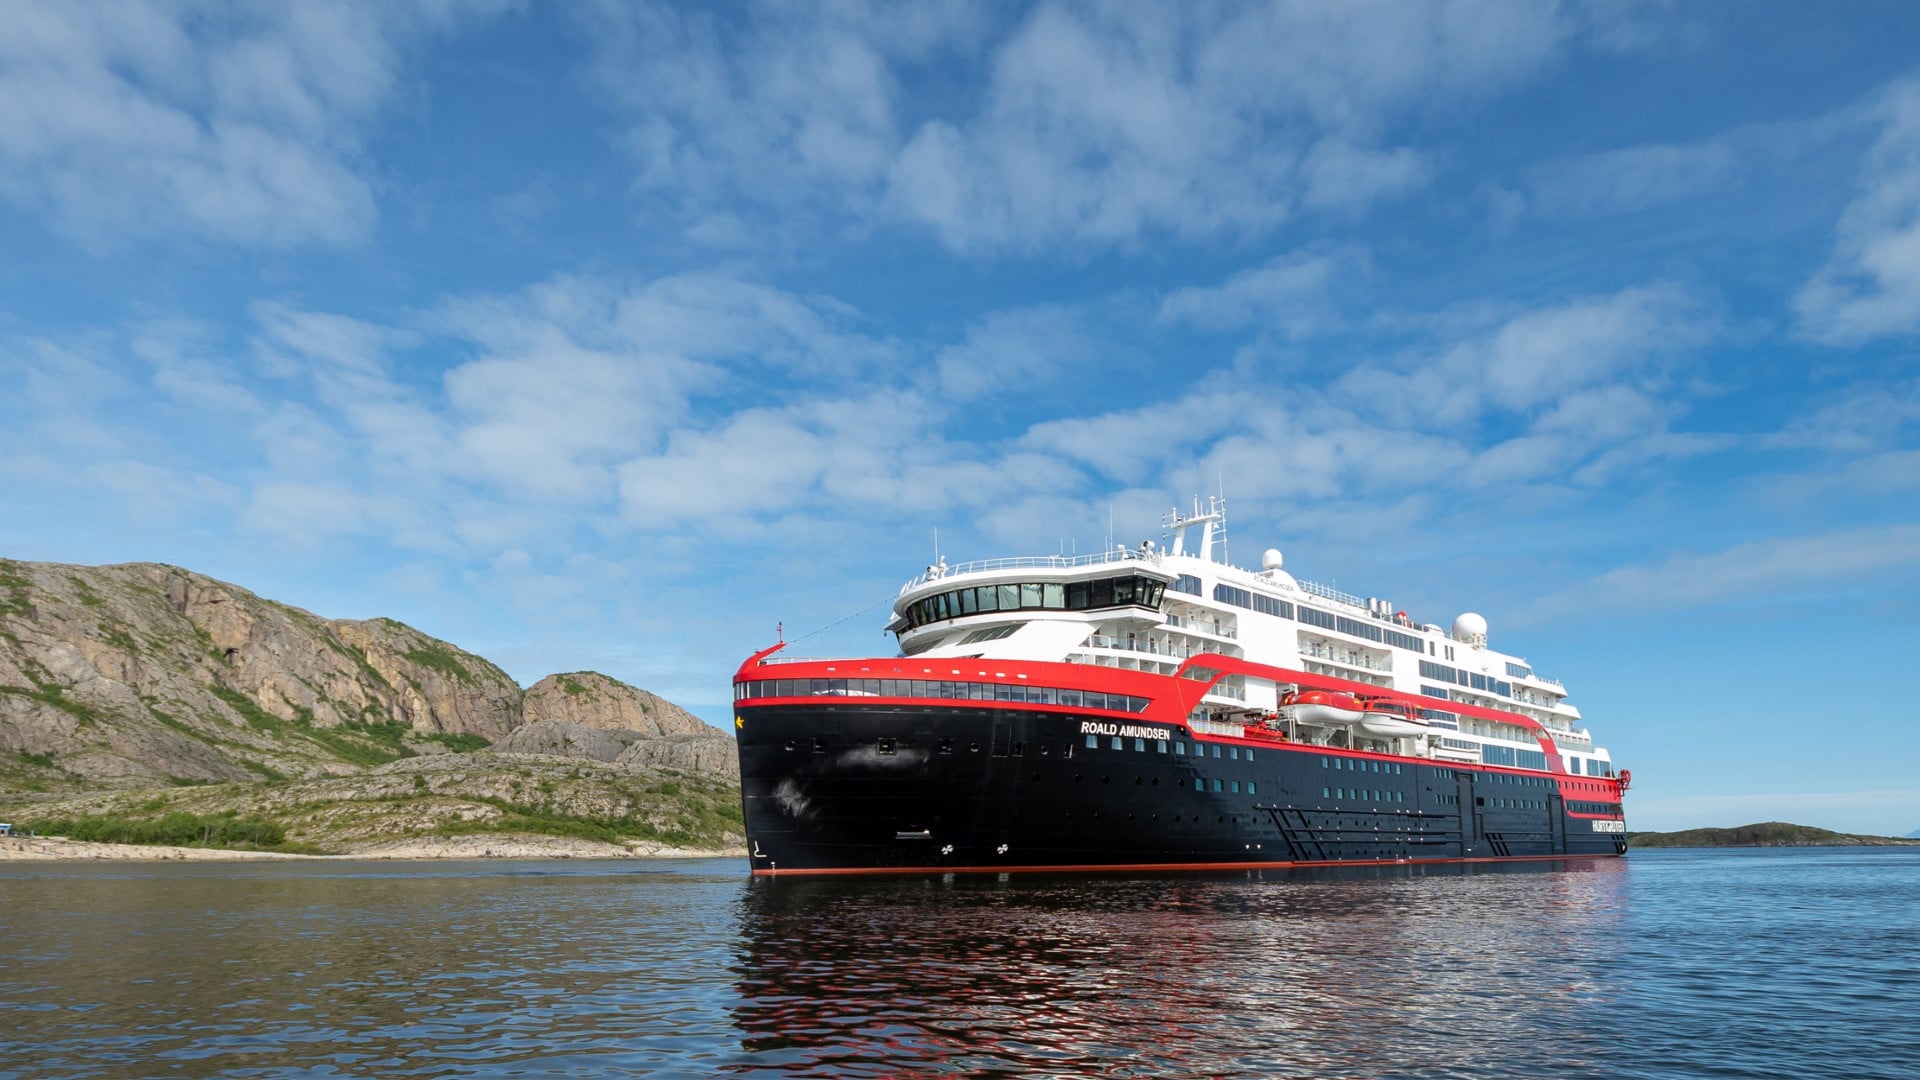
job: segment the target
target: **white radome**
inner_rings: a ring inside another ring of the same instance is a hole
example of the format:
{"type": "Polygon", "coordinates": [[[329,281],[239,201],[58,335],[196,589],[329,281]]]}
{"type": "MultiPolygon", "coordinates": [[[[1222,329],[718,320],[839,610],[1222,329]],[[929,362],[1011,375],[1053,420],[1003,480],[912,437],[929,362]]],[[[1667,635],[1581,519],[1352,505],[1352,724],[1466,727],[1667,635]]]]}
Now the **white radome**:
{"type": "Polygon", "coordinates": [[[1468,612],[1460,615],[1453,621],[1451,637],[1460,641],[1485,640],[1488,630],[1488,625],[1484,617],[1476,613],[1468,612]]]}
{"type": "Polygon", "coordinates": [[[1283,564],[1282,552],[1276,548],[1269,548],[1262,554],[1262,567],[1267,570],[1276,570],[1282,568],[1283,564]]]}

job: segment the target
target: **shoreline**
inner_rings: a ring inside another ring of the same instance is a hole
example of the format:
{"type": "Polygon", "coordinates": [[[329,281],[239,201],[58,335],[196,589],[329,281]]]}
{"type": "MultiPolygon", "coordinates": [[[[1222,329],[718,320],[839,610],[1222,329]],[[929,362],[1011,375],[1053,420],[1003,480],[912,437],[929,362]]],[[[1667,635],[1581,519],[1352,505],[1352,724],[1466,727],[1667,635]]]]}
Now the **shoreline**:
{"type": "Polygon", "coordinates": [[[366,843],[356,850],[327,854],[316,854],[160,845],[132,845],[70,840],[58,837],[0,837],[0,862],[79,862],[102,861],[148,862],[195,861],[294,861],[524,859],[694,859],[745,857],[745,848],[685,849],[643,841],[621,844],[557,837],[505,833],[432,838],[426,837],[366,843]]]}

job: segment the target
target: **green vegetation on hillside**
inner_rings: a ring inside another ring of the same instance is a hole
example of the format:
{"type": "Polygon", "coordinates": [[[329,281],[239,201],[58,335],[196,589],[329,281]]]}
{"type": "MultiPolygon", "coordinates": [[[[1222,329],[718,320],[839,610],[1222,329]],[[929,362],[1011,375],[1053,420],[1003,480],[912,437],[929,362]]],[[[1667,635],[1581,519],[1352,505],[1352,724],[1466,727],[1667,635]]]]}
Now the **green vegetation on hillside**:
{"type": "Polygon", "coordinates": [[[441,743],[455,753],[464,754],[487,749],[491,744],[485,737],[471,733],[434,732],[424,735],[425,739],[441,743]]]}
{"type": "MultiPolygon", "coordinates": [[[[54,818],[25,822],[26,827],[41,835],[65,837],[69,839],[109,843],[284,850],[286,843],[285,827],[273,822],[240,817],[235,810],[208,817],[178,810],[157,819],[131,819],[113,815],[90,815],[71,818],[54,818]]],[[[145,805],[158,808],[152,801],[145,805]]]]}
{"type": "Polygon", "coordinates": [[[223,783],[73,795],[53,803],[43,798],[13,802],[0,798],[0,820],[16,821],[46,836],[125,843],[249,847],[320,854],[364,850],[366,845],[482,835],[548,836],[619,844],[643,841],[696,850],[739,846],[744,833],[738,785],[730,780],[661,767],[638,772],[598,762],[561,759],[507,759],[481,754],[419,756],[362,774],[267,783],[223,783]]]}
{"type": "Polygon", "coordinates": [[[419,666],[441,673],[458,682],[471,683],[476,681],[472,673],[451,650],[436,643],[429,642],[418,648],[407,650],[400,655],[419,666]]]}
{"type": "Polygon", "coordinates": [[[245,695],[228,687],[213,684],[207,688],[235,711],[254,729],[277,736],[283,736],[290,731],[323,747],[339,759],[354,764],[373,767],[413,755],[413,751],[402,744],[402,738],[410,728],[400,721],[367,721],[349,722],[339,728],[325,728],[314,725],[311,710],[301,709],[294,721],[286,721],[269,713],[245,695]]]}
{"type": "Polygon", "coordinates": [[[64,697],[65,688],[57,685],[41,684],[31,688],[0,684],[0,693],[15,695],[31,699],[52,707],[73,716],[83,727],[99,723],[103,718],[99,712],[84,703],[64,697]]]}
{"type": "Polygon", "coordinates": [[[632,810],[619,817],[566,812],[555,805],[553,780],[542,781],[537,787],[547,800],[542,806],[520,799],[483,796],[474,800],[495,807],[504,814],[496,821],[446,821],[431,831],[442,836],[479,833],[523,832],[616,843],[624,839],[642,839],[686,847],[714,845],[723,834],[745,832],[737,788],[732,785],[687,779],[661,779],[646,788],[631,792],[637,797],[632,810]]]}
{"type": "Polygon", "coordinates": [[[1631,846],[1643,848],[1695,847],[1742,847],[1902,845],[1920,842],[1907,839],[1844,834],[1820,828],[1781,822],[1765,822],[1730,828],[1704,828],[1665,833],[1653,832],[1628,833],[1631,846]]]}
{"type": "Polygon", "coordinates": [[[0,615],[27,615],[32,609],[30,598],[32,583],[25,575],[19,563],[9,559],[0,559],[0,589],[5,589],[5,594],[0,596],[0,615]]]}

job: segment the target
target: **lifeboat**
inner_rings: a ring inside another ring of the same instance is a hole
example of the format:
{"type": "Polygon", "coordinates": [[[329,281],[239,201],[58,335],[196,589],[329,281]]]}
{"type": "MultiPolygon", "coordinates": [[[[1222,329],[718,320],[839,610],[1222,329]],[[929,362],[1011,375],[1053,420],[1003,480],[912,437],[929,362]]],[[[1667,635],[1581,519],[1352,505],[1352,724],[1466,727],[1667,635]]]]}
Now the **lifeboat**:
{"type": "Polygon", "coordinates": [[[1426,734],[1427,726],[1410,705],[1377,700],[1366,704],[1359,724],[1360,732],[1377,737],[1388,738],[1426,734]]]}
{"type": "Polygon", "coordinates": [[[1364,715],[1359,703],[1352,695],[1328,691],[1309,690],[1285,695],[1279,712],[1281,716],[1299,723],[1329,727],[1346,727],[1360,721],[1364,715]]]}

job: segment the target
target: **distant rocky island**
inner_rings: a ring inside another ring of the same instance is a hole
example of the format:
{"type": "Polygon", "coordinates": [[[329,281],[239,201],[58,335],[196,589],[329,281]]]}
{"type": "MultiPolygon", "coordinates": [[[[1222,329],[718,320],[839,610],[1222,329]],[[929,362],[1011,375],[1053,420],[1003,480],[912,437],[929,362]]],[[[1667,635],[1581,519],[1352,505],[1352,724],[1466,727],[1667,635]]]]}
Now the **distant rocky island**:
{"type": "Polygon", "coordinates": [[[1671,832],[1637,832],[1628,834],[1629,845],[1640,848],[1717,847],[1782,847],[1920,845],[1920,839],[1869,836],[1839,833],[1819,828],[1780,822],[1765,822],[1730,828],[1705,828],[1671,832]]]}
{"type": "Polygon", "coordinates": [[[92,840],[341,853],[525,850],[529,837],[578,855],[737,850],[743,843],[733,738],[659,696],[595,672],[554,673],[524,689],[491,662],[394,620],[330,620],[179,567],[144,563],[93,567],[0,559],[0,822],[92,840]]]}

